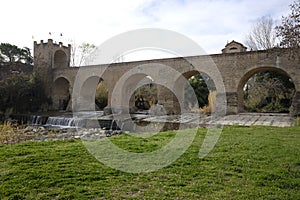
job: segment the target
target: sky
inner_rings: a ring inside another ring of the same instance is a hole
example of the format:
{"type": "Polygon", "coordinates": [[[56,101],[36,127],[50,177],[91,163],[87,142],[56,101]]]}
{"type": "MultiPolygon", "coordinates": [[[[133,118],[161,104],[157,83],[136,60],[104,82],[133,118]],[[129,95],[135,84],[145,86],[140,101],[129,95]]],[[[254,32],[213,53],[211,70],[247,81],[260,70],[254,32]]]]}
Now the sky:
{"type": "Polygon", "coordinates": [[[7,42],[22,47],[26,47],[33,48],[33,41],[38,41],[42,40],[46,41],[50,38],[57,42],[61,41],[64,44],[73,43],[80,44],[83,42],[99,45],[105,41],[118,34],[135,29],[144,28],[158,28],[171,30],[184,35],[198,43],[208,54],[221,53],[221,49],[229,42],[233,40],[244,43],[246,34],[250,31],[252,25],[259,18],[265,16],[271,16],[277,23],[281,23],[281,16],[287,16],[289,12],[289,6],[294,0],[177,0],[74,0],[53,0],[49,1],[39,0],[2,0],[0,16],[1,20],[0,43],[7,42]]]}

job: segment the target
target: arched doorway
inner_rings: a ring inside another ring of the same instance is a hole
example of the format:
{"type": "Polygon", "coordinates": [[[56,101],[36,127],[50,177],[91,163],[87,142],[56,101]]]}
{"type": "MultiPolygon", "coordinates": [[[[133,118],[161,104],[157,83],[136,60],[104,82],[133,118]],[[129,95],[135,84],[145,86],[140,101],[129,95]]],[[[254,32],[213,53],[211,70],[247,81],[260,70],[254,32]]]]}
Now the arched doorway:
{"type": "Polygon", "coordinates": [[[272,113],[289,113],[295,93],[295,86],[291,78],[288,73],[281,69],[273,67],[264,67],[260,68],[257,68],[250,71],[243,76],[238,87],[238,108],[239,112],[249,112],[272,113]]]}
{"type": "Polygon", "coordinates": [[[53,108],[56,110],[66,110],[68,106],[70,99],[70,90],[71,90],[69,81],[65,78],[63,77],[59,77],[54,81],[53,94],[52,100],[53,102],[53,108]]]}

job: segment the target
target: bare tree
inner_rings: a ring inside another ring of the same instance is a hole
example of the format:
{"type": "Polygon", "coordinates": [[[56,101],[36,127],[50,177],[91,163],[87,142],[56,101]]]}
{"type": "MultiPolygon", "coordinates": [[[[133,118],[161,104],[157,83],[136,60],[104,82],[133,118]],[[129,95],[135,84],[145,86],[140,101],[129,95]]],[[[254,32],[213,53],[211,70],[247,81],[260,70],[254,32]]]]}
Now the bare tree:
{"type": "Polygon", "coordinates": [[[73,68],[74,67],[76,66],[76,62],[77,48],[78,46],[75,42],[75,40],[71,40],[71,51],[70,60],[70,64],[73,68]]]}
{"type": "Polygon", "coordinates": [[[250,31],[246,36],[245,43],[250,49],[255,50],[263,50],[272,48],[275,46],[275,42],[276,36],[274,26],[274,20],[269,16],[265,16],[260,18],[256,21],[256,22],[252,27],[250,31]]]}
{"type": "Polygon", "coordinates": [[[94,44],[84,43],[86,42],[82,43],[79,47],[80,51],[79,62],[79,66],[80,66],[84,63],[85,63],[86,60],[91,53],[97,49],[97,48],[94,44]]]}
{"type": "Polygon", "coordinates": [[[79,66],[78,67],[83,65],[90,54],[98,48],[93,44],[88,43],[84,42],[80,45],[78,45],[74,42],[76,41],[72,41],[71,50],[71,65],[72,67],[77,66],[79,66]]]}
{"type": "Polygon", "coordinates": [[[299,48],[300,46],[300,0],[296,0],[290,5],[291,13],[286,17],[282,17],[282,21],[281,25],[277,26],[276,27],[276,34],[280,39],[280,46],[285,48],[294,47],[299,48]]]}

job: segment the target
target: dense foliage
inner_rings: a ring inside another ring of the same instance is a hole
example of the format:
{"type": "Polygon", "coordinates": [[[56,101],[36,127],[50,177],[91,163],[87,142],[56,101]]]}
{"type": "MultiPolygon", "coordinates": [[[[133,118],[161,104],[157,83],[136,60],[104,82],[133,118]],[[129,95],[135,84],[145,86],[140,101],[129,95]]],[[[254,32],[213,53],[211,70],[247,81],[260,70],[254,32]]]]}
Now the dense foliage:
{"type": "Polygon", "coordinates": [[[40,110],[42,105],[50,102],[45,95],[43,85],[40,79],[37,74],[32,73],[33,58],[31,54],[30,49],[26,47],[20,48],[14,45],[7,43],[0,43],[0,67],[1,71],[0,90],[0,113],[7,113],[5,114],[17,113],[34,112],[40,110]]]}
{"type": "Polygon", "coordinates": [[[205,74],[198,74],[194,76],[193,76],[189,79],[189,83],[191,87],[190,89],[187,87],[185,90],[185,97],[186,101],[185,103],[189,105],[186,105],[186,106],[194,108],[195,106],[193,100],[193,92],[194,92],[198,101],[198,105],[200,109],[201,108],[207,105],[208,105],[208,96],[210,91],[214,91],[215,89],[215,87],[212,79],[205,74]],[[194,91],[191,91],[189,90],[192,88],[194,91]]]}
{"type": "Polygon", "coordinates": [[[295,87],[291,79],[286,75],[271,71],[267,71],[263,72],[260,72],[253,76],[247,83],[245,87],[244,95],[245,99],[245,109],[252,112],[289,112],[289,111],[295,91],[295,87]]]}
{"type": "Polygon", "coordinates": [[[15,113],[26,112],[30,111],[32,112],[37,111],[41,108],[42,104],[46,103],[48,101],[44,92],[40,78],[35,74],[29,76],[22,74],[13,74],[4,79],[0,81],[0,112],[6,112],[8,109],[15,113]]]}

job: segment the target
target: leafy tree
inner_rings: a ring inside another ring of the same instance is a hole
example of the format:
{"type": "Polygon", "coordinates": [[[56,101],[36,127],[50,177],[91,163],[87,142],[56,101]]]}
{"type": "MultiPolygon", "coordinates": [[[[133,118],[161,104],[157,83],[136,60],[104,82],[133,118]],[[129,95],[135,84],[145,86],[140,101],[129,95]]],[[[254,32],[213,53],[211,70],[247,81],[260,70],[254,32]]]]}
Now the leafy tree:
{"type": "Polygon", "coordinates": [[[20,53],[19,62],[24,62],[26,64],[32,64],[33,62],[33,58],[31,54],[30,49],[28,47],[24,47],[24,48],[20,50],[20,53]]]}
{"type": "MultiPolygon", "coordinates": [[[[208,100],[209,90],[207,86],[208,81],[213,81],[211,80],[203,74],[199,74],[194,76],[189,79],[189,82],[191,86],[194,91],[197,98],[199,107],[201,108],[208,104],[208,100]]],[[[194,108],[194,102],[191,102],[188,100],[193,98],[190,95],[193,93],[186,88],[185,91],[185,99],[186,99],[185,103],[191,104],[193,105],[185,105],[188,106],[193,106],[194,108]]]]}
{"type": "Polygon", "coordinates": [[[291,11],[289,15],[285,17],[283,15],[281,25],[277,26],[276,27],[276,34],[280,39],[280,45],[281,47],[290,48],[290,47],[299,48],[300,46],[300,0],[295,0],[290,6],[290,11],[291,11]]]}
{"type": "Polygon", "coordinates": [[[244,93],[245,101],[245,109],[252,112],[288,112],[291,105],[295,90],[295,87],[291,79],[287,76],[283,74],[272,71],[263,71],[265,72],[260,72],[255,75],[251,78],[249,80],[246,84],[244,93]]]}
{"type": "Polygon", "coordinates": [[[33,62],[33,58],[30,52],[30,49],[26,47],[21,49],[22,48],[18,48],[16,45],[12,45],[8,43],[1,43],[0,46],[0,61],[4,63],[12,63],[21,62],[27,64],[32,64],[33,62]]]}
{"type": "Polygon", "coordinates": [[[15,113],[28,112],[33,111],[38,111],[43,104],[48,103],[48,100],[44,92],[40,78],[35,74],[28,76],[21,74],[14,74],[0,81],[0,111],[5,112],[6,109],[12,108],[15,113]]]}
{"type": "Polygon", "coordinates": [[[16,57],[19,55],[20,51],[19,53],[19,48],[17,46],[9,44],[10,43],[1,43],[0,46],[0,51],[5,62],[6,61],[12,63],[14,63],[16,59],[16,57]]]}
{"type": "Polygon", "coordinates": [[[258,19],[254,25],[253,25],[251,30],[246,36],[245,44],[250,48],[253,50],[264,50],[272,48],[275,46],[275,42],[276,36],[274,26],[274,21],[271,17],[267,16],[258,19]]]}

